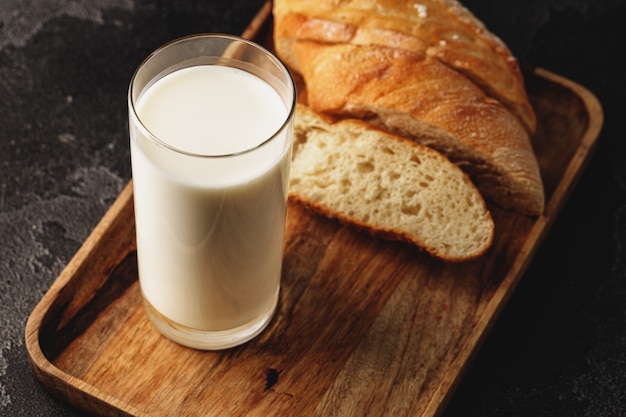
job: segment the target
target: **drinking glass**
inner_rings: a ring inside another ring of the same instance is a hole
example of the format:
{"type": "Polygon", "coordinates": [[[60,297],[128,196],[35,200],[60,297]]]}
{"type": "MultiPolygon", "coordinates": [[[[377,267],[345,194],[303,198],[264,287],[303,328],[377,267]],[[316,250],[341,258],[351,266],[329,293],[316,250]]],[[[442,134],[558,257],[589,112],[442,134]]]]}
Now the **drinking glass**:
{"type": "Polygon", "coordinates": [[[286,66],[269,51],[253,42],[234,36],[218,34],[201,34],[178,39],[157,49],[137,69],[130,82],[128,98],[130,139],[139,278],[145,311],[156,329],[171,340],[189,347],[208,350],[229,348],[249,341],[265,329],[276,310],[279,294],[296,94],[294,82],[286,66]]]}

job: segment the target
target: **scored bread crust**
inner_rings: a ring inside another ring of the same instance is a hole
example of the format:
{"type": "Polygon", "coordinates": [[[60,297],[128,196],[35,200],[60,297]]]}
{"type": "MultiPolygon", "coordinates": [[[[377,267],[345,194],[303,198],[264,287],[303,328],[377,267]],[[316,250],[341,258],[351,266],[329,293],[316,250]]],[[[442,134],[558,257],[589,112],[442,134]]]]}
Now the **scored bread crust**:
{"type": "Polygon", "coordinates": [[[483,89],[487,95],[495,98],[517,117],[531,135],[536,127],[536,118],[528,99],[518,62],[504,42],[486,28],[484,24],[456,0],[421,0],[417,2],[397,0],[274,0],[275,27],[274,32],[275,48],[283,60],[296,71],[300,73],[300,64],[293,51],[294,44],[300,39],[330,44],[347,43],[358,45],[377,45],[417,52],[430,56],[462,74],[483,89]]]}
{"type": "Polygon", "coordinates": [[[449,262],[467,261],[483,255],[493,243],[494,223],[480,193],[461,169],[438,152],[376,128],[360,120],[350,119],[335,121],[299,104],[296,113],[294,150],[289,188],[290,199],[299,201],[325,215],[335,218],[383,238],[404,241],[416,245],[432,255],[449,262]]]}
{"type": "Polygon", "coordinates": [[[487,29],[482,22],[456,0],[421,0],[417,3],[400,0],[274,0],[274,44],[278,55],[304,80],[303,101],[319,112],[342,117],[360,118],[392,132],[439,150],[467,171],[485,197],[503,207],[528,215],[542,215],[545,206],[543,183],[530,138],[536,126],[535,114],[529,102],[518,63],[504,43],[487,29]]]}
{"type": "Polygon", "coordinates": [[[299,40],[293,46],[294,54],[300,64],[307,91],[307,104],[316,111],[336,116],[364,119],[389,131],[440,151],[468,172],[485,197],[505,208],[514,209],[524,214],[539,215],[544,209],[544,192],[537,161],[527,132],[514,116],[496,100],[487,96],[478,86],[432,57],[416,52],[373,45],[335,44],[331,45],[299,40]]]}

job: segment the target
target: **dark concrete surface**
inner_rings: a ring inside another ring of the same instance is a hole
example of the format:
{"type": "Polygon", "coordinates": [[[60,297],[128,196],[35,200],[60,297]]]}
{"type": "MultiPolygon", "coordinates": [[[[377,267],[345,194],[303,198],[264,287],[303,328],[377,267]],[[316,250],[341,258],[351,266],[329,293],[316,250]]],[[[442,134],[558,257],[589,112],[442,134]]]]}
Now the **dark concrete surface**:
{"type": "MultiPolygon", "coordinates": [[[[49,395],[39,384],[30,369],[24,343],[24,326],[31,311],[130,178],[127,126],[126,91],[133,70],[148,53],[166,41],[190,33],[209,32],[241,33],[263,0],[195,1],[139,0],[0,0],[0,416],[80,416],[79,412],[49,395]]],[[[626,179],[625,90],[623,56],[626,51],[626,5],[624,0],[465,0],[465,4],[510,46],[519,59],[550,70],[584,85],[598,96],[605,110],[605,124],[593,160],[450,403],[444,416],[582,416],[589,417],[626,416],[626,179]]]]}

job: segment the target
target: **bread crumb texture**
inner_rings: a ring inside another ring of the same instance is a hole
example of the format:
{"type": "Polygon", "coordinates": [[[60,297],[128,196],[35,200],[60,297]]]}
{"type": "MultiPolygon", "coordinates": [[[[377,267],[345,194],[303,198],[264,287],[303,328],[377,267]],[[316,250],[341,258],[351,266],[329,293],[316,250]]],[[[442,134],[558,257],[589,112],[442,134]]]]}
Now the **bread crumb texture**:
{"type": "Polygon", "coordinates": [[[481,195],[461,169],[438,152],[382,131],[357,120],[345,120],[334,123],[299,105],[296,115],[296,139],[290,184],[290,194],[325,213],[368,229],[373,233],[416,244],[437,257],[450,261],[468,260],[481,255],[492,244],[494,224],[481,195]]]}

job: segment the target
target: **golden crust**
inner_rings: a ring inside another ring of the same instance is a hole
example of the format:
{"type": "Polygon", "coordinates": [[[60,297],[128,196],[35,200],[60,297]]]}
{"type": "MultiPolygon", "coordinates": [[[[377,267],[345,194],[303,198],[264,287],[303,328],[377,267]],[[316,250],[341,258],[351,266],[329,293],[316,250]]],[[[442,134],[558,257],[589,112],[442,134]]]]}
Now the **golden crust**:
{"type": "Polygon", "coordinates": [[[529,133],[534,133],[536,119],[528,100],[518,62],[501,40],[486,29],[482,23],[455,0],[422,0],[415,2],[400,0],[276,0],[274,4],[275,24],[275,42],[277,51],[294,70],[299,71],[299,64],[294,58],[292,49],[295,40],[308,40],[327,43],[349,43],[361,45],[378,45],[418,52],[434,57],[462,74],[482,88],[486,94],[497,99],[520,120],[529,133]]]}
{"type": "Polygon", "coordinates": [[[304,41],[294,43],[294,55],[299,60],[303,76],[307,83],[307,104],[316,111],[340,117],[357,117],[367,120],[397,134],[433,148],[443,153],[466,170],[487,198],[506,208],[511,208],[526,214],[537,215],[543,211],[544,197],[538,166],[528,134],[521,124],[497,101],[487,96],[481,89],[461,75],[430,56],[414,52],[378,46],[359,46],[351,44],[330,45],[304,41]]]}

